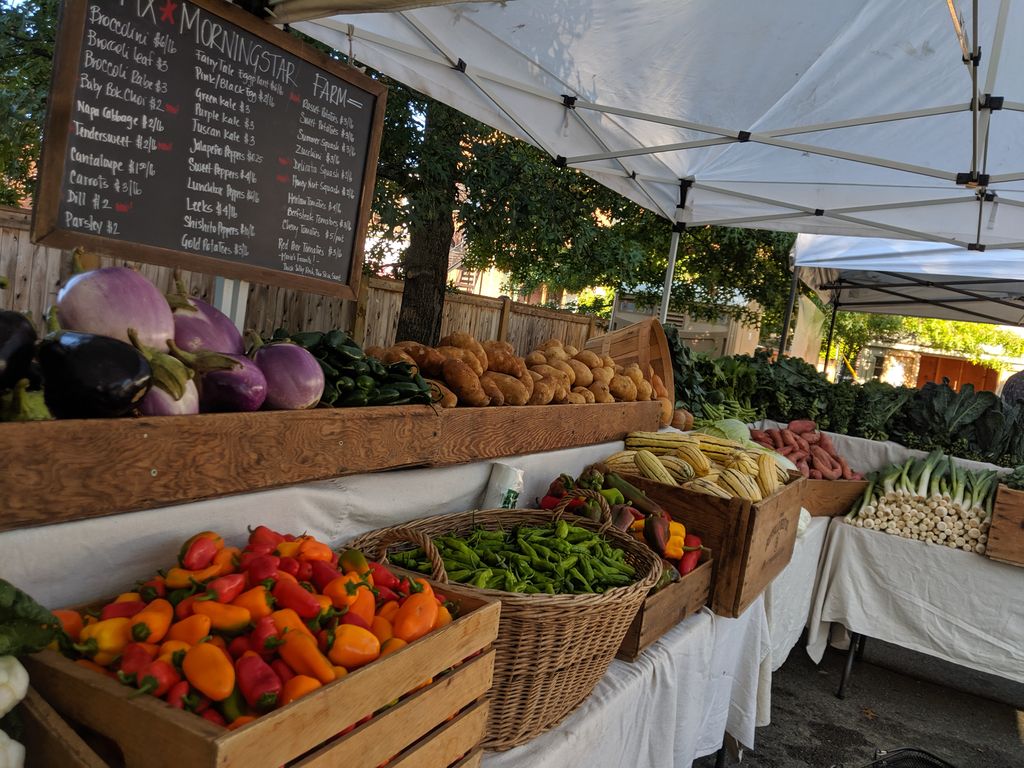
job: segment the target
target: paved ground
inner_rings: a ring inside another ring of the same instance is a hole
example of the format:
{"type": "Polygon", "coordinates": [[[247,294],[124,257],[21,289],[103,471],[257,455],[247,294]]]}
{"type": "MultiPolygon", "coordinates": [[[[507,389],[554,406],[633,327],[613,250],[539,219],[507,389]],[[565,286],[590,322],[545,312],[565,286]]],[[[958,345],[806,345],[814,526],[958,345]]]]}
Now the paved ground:
{"type": "MultiPolygon", "coordinates": [[[[740,765],[752,768],[860,768],[873,762],[876,750],[915,747],[929,751],[959,768],[1024,768],[1024,687],[869,639],[864,658],[856,663],[845,701],[834,698],[846,654],[830,649],[820,667],[814,666],[800,646],[794,649],[785,665],[774,675],[772,695],[772,725],[757,730],[757,750],[745,753],[740,765]]],[[[714,755],[694,762],[694,768],[714,768],[714,755]]],[[[731,758],[726,765],[737,765],[731,758]]]]}

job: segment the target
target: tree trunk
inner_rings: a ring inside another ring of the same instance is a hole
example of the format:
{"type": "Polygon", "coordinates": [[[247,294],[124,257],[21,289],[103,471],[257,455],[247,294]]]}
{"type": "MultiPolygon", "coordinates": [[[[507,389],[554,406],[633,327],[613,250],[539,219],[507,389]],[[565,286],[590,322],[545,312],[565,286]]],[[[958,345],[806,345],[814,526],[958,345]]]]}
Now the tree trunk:
{"type": "Polygon", "coordinates": [[[454,228],[453,212],[457,202],[457,177],[464,123],[458,112],[433,100],[427,107],[423,142],[419,160],[419,184],[410,196],[412,214],[410,224],[410,244],[403,257],[405,284],[397,332],[397,340],[407,340],[435,346],[439,338],[447,280],[448,263],[454,228]]]}

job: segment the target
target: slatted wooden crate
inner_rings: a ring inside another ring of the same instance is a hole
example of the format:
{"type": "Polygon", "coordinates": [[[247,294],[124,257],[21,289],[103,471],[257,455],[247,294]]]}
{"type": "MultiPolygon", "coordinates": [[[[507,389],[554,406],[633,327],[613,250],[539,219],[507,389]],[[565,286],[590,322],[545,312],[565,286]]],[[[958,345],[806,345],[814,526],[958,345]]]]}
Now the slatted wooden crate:
{"type": "Polygon", "coordinates": [[[617,658],[628,661],[635,661],[645,649],[686,618],[701,609],[708,602],[711,591],[713,567],[712,558],[706,553],[702,553],[701,562],[696,568],[678,581],[647,597],[630,626],[617,654],[617,658]]]}
{"type": "Polygon", "coordinates": [[[488,712],[485,696],[491,686],[494,658],[491,645],[497,634],[500,604],[473,596],[458,597],[464,613],[448,625],[397,651],[231,732],[149,696],[133,697],[133,689],[78,665],[54,651],[47,651],[24,659],[35,688],[63,717],[116,743],[127,768],[224,768],[228,766],[309,768],[340,765],[350,768],[376,768],[388,760],[390,767],[477,765],[488,712]],[[378,715],[343,736],[340,732],[375,711],[378,715]],[[420,681],[433,676],[433,683],[405,696],[420,681]]]}
{"type": "Polygon", "coordinates": [[[862,480],[836,480],[810,479],[805,482],[803,497],[803,506],[812,516],[821,517],[832,517],[846,514],[863,496],[868,483],[862,480]]]}
{"type": "Polygon", "coordinates": [[[715,562],[710,607],[719,615],[736,618],[755,600],[790,561],[794,547],[804,488],[806,480],[797,474],[792,481],[764,500],[756,503],[736,498],[724,499],[630,475],[629,480],[694,533],[700,536],[704,545],[710,547],[715,562]]]}
{"type": "Polygon", "coordinates": [[[624,366],[636,362],[645,373],[649,364],[663,382],[670,397],[674,399],[674,379],[671,356],[662,326],[656,318],[629,325],[616,331],[591,338],[583,347],[598,354],[611,356],[616,362],[624,366]]]}
{"type": "Polygon", "coordinates": [[[1005,484],[999,484],[997,491],[986,548],[986,556],[998,561],[1020,566],[1024,566],[1024,492],[1008,488],[1005,484]]]}

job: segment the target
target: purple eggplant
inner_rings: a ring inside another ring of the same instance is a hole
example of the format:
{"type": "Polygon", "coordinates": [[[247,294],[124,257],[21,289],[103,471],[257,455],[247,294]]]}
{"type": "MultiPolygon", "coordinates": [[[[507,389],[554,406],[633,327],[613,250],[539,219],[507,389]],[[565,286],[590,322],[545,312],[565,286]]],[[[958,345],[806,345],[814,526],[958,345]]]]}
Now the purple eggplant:
{"type": "Polygon", "coordinates": [[[0,389],[7,389],[15,386],[18,381],[30,375],[30,366],[35,352],[36,332],[31,322],[22,313],[0,310],[0,389]]]}
{"type": "Polygon", "coordinates": [[[238,365],[228,370],[212,370],[200,374],[200,403],[202,412],[227,411],[257,411],[263,404],[267,395],[267,380],[258,366],[250,359],[241,355],[223,355],[234,361],[238,365]]]}
{"type": "Polygon", "coordinates": [[[166,340],[174,338],[174,319],[167,301],[157,288],[137,271],[122,267],[107,267],[74,275],[60,291],[57,298],[57,312],[61,327],[67,330],[104,336],[129,342],[128,329],[134,328],[142,344],[158,350],[166,350],[166,340]]]}
{"type": "Polygon", "coordinates": [[[185,385],[183,395],[178,399],[159,386],[152,386],[139,405],[139,412],[145,416],[165,416],[198,414],[200,409],[198,390],[193,380],[189,380],[185,385]]]}
{"type": "Polygon", "coordinates": [[[189,296],[180,281],[177,285],[177,293],[168,295],[167,300],[173,309],[174,339],[178,347],[187,352],[206,350],[228,354],[243,354],[244,350],[243,338],[229,317],[222,312],[201,299],[189,296]]]}
{"type": "Polygon", "coordinates": [[[267,394],[264,407],[279,410],[297,410],[315,407],[323,394],[325,385],[324,373],[316,358],[307,350],[292,342],[280,342],[256,347],[251,354],[254,361],[265,376],[267,383],[267,394]]]}
{"type": "Polygon", "coordinates": [[[40,344],[38,354],[44,379],[45,404],[57,418],[106,418],[128,415],[149,390],[152,377],[151,369],[145,358],[131,345],[116,339],[93,334],[62,331],[46,335],[40,344]]]}

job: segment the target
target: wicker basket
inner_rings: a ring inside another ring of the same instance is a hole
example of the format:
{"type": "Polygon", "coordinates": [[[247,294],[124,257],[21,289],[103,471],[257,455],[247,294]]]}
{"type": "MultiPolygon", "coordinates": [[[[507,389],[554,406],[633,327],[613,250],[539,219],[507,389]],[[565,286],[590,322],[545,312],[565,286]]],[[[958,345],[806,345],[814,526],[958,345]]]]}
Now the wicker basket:
{"type": "Polygon", "coordinates": [[[565,510],[486,510],[434,516],[365,534],[349,545],[384,559],[389,545],[408,542],[421,547],[431,560],[434,580],[450,584],[447,590],[453,594],[464,592],[500,599],[502,605],[498,635],[494,644],[496,655],[488,723],[483,745],[492,750],[506,750],[524,743],[557,724],[588,696],[610,665],[636,613],[661,574],[661,561],[648,547],[611,526],[606,504],[602,523],[574,516],[572,523],[600,532],[615,546],[625,551],[625,559],[637,569],[638,580],[630,586],[611,589],[601,594],[561,595],[511,593],[449,583],[441,558],[428,537],[467,533],[477,527],[492,529],[522,524],[543,526],[560,518],[565,510]]]}

